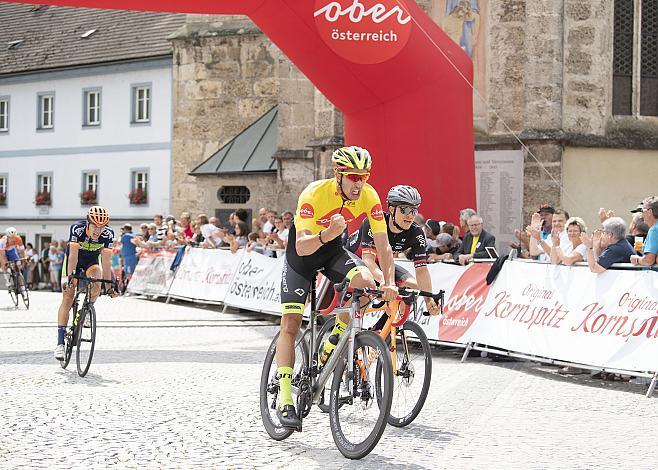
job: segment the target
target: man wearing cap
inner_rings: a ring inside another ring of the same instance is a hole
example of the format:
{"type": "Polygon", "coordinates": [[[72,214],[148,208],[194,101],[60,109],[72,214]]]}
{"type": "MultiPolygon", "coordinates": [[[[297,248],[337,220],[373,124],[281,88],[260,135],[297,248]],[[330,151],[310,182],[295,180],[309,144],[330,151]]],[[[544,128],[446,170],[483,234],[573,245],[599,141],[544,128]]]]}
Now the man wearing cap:
{"type": "Polygon", "coordinates": [[[540,215],[541,225],[541,237],[544,241],[550,237],[552,230],[552,224],[553,216],[555,213],[555,209],[551,205],[547,204],[543,204],[539,207],[538,214],[540,215]]]}
{"type": "Polygon", "coordinates": [[[133,274],[138,261],[136,251],[137,247],[132,241],[135,236],[132,231],[132,226],[129,222],[122,226],[121,245],[121,254],[123,261],[123,271],[125,275],[124,286],[129,281],[133,274]]]}
{"type": "Polygon", "coordinates": [[[447,233],[440,233],[436,238],[436,244],[435,253],[429,253],[429,260],[452,260],[457,252],[459,247],[451,235],[447,233]]]}
{"type": "Polygon", "coordinates": [[[645,198],[642,203],[642,213],[644,220],[650,228],[644,241],[643,252],[643,257],[635,254],[630,257],[630,262],[635,265],[650,266],[655,265],[658,252],[658,223],[658,197],[654,197],[645,198]]]}

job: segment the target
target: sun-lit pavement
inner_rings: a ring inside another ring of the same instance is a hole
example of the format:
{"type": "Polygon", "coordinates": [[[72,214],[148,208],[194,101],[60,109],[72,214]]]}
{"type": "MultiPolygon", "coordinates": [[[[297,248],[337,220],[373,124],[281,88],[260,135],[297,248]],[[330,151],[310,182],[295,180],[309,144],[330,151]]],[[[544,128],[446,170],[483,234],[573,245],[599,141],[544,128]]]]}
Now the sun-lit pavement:
{"type": "Polygon", "coordinates": [[[456,352],[434,351],[433,380],[425,407],[415,422],[403,429],[387,428],[380,443],[369,456],[358,462],[347,461],[336,449],[329,430],[328,416],[315,409],[304,423],[304,430],[279,443],[271,440],[263,430],[258,407],[258,389],[262,360],[276,327],[267,317],[245,314],[222,314],[215,310],[194,308],[189,304],[167,304],[133,298],[99,299],[97,349],[89,374],[84,379],[77,376],[74,362],[64,371],[51,355],[56,342],[55,313],[60,299],[57,294],[33,292],[31,311],[11,308],[8,294],[0,292],[0,455],[0,468],[246,468],[281,467],[308,468],[501,468],[655,468],[658,452],[658,400],[644,398],[645,387],[593,380],[588,377],[563,378],[554,373],[554,368],[528,363],[495,364],[483,358],[460,363],[456,352]]]}

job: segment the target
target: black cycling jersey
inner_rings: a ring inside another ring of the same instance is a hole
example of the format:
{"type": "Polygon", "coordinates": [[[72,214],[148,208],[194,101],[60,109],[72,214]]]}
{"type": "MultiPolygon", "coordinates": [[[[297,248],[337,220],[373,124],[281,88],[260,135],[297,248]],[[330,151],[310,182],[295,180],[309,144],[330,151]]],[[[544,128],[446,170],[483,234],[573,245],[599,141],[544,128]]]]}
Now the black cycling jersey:
{"type": "Polygon", "coordinates": [[[79,250],[83,251],[92,252],[96,254],[100,254],[101,250],[105,248],[113,248],[114,232],[109,226],[105,226],[97,240],[92,240],[90,236],[87,233],[85,220],[77,222],[70,227],[69,243],[77,243],[79,246],[79,250]]]}
{"type": "MultiPolygon", "coordinates": [[[[409,250],[408,256],[410,260],[414,262],[415,267],[427,266],[426,239],[422,229],[414,222],[409,229],[398,233],[394,233],[390,230],[389,223],[390,214],[386,213],[385,218],[387,229],[388,240],[394,254],[400,253],[409,250]]],[[[371,232],[369,221],[367,218],[363,222],[359,230],[350,236],[347,242],[347,249],[354,253],[360,254],[360,252],[365,250],[374,251],[375,247],[374,239],[371,232]]]]}
{"type": "Polygon", "coordinates": [[[69,262],[69,244],[74,243],[78,244],[78,257],[77,264],[72,271],[74,274],[87,274],[89,269],[94,266],[100,264],[101,260],[102,250],[106,248],[111,249],[113,246],[114,232],[109,226],[105,226],[97,240],[93,240],[87,235],[86,222],[83,220],[77,222],[70,227],[69,243],[66,248],[62,271],[63,280],[68,274],[69,262]]]}

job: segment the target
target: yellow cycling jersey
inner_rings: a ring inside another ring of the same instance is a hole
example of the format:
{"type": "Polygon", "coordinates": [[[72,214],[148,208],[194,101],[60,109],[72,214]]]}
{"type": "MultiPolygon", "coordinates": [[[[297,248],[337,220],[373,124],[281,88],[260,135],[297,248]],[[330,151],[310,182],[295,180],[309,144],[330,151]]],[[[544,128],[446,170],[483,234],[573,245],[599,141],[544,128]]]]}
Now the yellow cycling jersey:
{"type": "Polygon", "coordinates": [[[345,218],[348,229],[348,235],[358,230],[361,224],[366,217],[370,220],[370,225],[373,233],[386,232],[386,225],[380,200],[378,194],[372,186],[366,183],[358,199],[344,201],[339,191],[338,184],[335,178],[311,182],[300,195],[294,222],[297,232],[308,229],[312,234],[316,234],[321,230],[329,226],[332,215],[340,214],[345,218]]]}

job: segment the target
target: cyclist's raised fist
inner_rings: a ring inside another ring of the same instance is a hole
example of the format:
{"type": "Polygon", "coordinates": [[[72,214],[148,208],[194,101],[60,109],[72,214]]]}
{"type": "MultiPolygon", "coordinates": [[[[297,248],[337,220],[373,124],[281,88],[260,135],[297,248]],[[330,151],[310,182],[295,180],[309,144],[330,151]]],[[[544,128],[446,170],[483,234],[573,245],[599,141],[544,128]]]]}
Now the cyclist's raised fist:
{"type": "Polygon", "coordinates": [[[346,222],[344,217],[339,214],[334,214],[331,218],[329,226],[327,230],[330,232],[332,239],[340,235],[344,230],[346,226],[346,222]]]}

